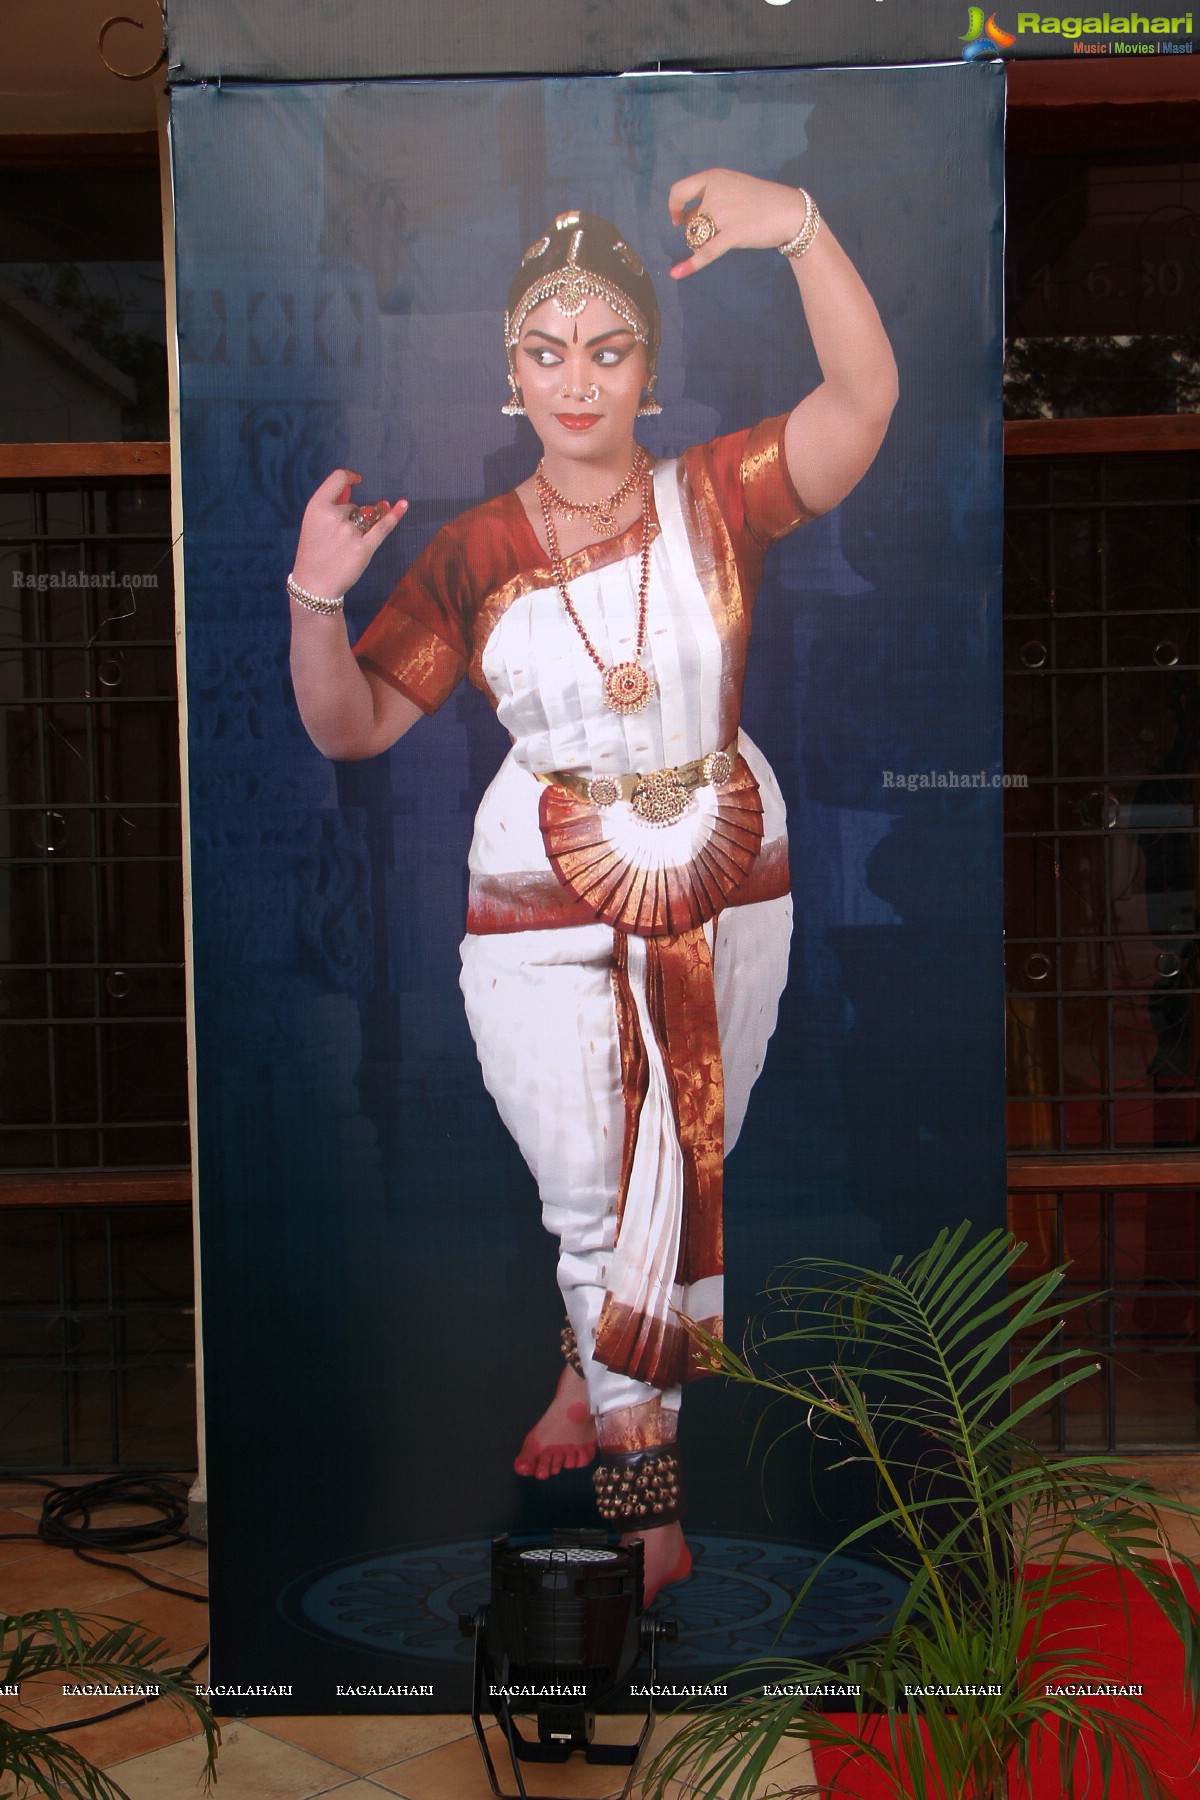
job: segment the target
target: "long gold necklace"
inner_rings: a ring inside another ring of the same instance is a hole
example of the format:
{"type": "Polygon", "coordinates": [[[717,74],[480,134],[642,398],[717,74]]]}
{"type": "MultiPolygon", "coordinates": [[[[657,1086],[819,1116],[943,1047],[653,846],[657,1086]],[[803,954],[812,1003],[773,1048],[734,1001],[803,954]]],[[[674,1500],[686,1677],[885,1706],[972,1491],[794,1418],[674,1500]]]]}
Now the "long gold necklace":
{"type": "MultiPolygon", "coordinates": [[[[604,701],[617,714],[633,714],[643,709],[655,691],[654,680],[641,663],[646,634],[650,571],[652,478],[649,461],[639,451],[634,470],[623,485],[627,496],[635,474],[641,491],[642,525],[636,644],[633,659],[606,666],[596,650],[574,606],[568,590],[565,565],[559,547],[551,506],[554,491],[539,470],[536,481],[554,577],[568,616],[581,639],[588,655],[602,676],[604,701]]],[[[600,505],[610,505],[617,501],[615,495],[600,505]]]]}
{"type": "Polygon", "coordinates": [[[543,501],[548,500],[553,509],[569,521],[578,516],[584,516],[599,535],[611,536],[616,533],[619,508],[639,484],[648,460],[641,446],[636,446],[631,470],[618,487],[605,499],[593,502],[569,500],[553,486],[544,473],[544,462],[539,463],[536,476],[539,494],[543,501]]]}

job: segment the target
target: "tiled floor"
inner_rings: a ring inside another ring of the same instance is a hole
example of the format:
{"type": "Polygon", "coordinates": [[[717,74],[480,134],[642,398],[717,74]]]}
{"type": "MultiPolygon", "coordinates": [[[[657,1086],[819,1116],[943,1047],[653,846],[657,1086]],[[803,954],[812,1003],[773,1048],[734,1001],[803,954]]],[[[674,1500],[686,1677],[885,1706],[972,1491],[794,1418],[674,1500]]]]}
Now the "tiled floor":
{"type": "MultiPolygon", "coordinates": [[[[392,1800],[491,1800],[491,1793],[468,1717],[446,1715],[410,1717],[263,1717],[223,1721],[216,1800],[305,1800],[334,1793],[342,1800],[387,1796],[392,1800]]],[[[0,1535],[0,1613],[56,1606],[100,1612],[141,1622],[164,1638],[164,1652],[184,1662],[208,1639],[205,1606],[143,1587],[131,1570],[140,1567],[153,1578],[203,1595],[207,1561],[204,1547],[189,1544],[121,1560],[115,1569],[100,1569],[36,1540],[4,1541],[0,1535]]],[[[200,1793],[204,1749],[190,1718],[160,1700],[137,1711],[71,1732],[71,1742],[106,1769],[133,1800],[182,1800],[200,1793]]],[[[593,1800],[619,1793],[623,1776],[573,1757],[569,1763],[544,1772],[529,1764],[522,1769],[530,1795],[559,1794],[593,1800]]],[[[110,1703],[62,1697],[60,1681],[39,1694],[28,1688],[20,1697],[47,1725],[104,1709],[110,1703]]],[[[8,1487],[0,1490],[0,1534],[34,1532],[41,1508],[37,1490],[8,1487]]],[[[808,1751],[793,1744],[778,1758],[761,1794],[783,1796],[814,1780],[808,1751]]],[[[599,1721],[598,1736],[627,1737],[632,1720],[599,1721]]],[[[651,1748],[662,1746],[674,1728],[669,1720],[659,1720],[651,1748]]],[[[502,1785],[512,1792],[512,1780],[492,1747],[502,1785]]],[[[104,1513],[104,1524],[121,1522],[114,1508],[104,1513]]],[[[684,1790],[673,1784],[670,1800],[684,1800],[684,1790]]]]}

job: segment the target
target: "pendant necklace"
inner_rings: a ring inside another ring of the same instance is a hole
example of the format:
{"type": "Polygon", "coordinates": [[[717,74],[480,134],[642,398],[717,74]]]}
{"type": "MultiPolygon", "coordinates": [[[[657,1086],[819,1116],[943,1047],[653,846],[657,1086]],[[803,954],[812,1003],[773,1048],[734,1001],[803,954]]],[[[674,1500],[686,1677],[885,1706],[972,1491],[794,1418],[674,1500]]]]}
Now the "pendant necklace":
{"type": "Polygon", "coordinates": [[[611,711],[625,716],[642,710],[655,692],[655,681],[641,663],[646,634],[650,572],[652,475],[650,462],[638,446],[631,472],[616,491],[603,502],[585,503],[568,501],[553,488],[538,466],[536,481],[554,577],[565,609],[589,657],[602,676],[604,700],[611,711]],[[592,524],[610,536],[616,528],[616,510],[637,485],[641,489],[642,523],[636,642],[633,659],[606,666],[596,650],[569,596],[565,566],[554,527],[552,505],[569,517],[582,513],[592,524]]]}

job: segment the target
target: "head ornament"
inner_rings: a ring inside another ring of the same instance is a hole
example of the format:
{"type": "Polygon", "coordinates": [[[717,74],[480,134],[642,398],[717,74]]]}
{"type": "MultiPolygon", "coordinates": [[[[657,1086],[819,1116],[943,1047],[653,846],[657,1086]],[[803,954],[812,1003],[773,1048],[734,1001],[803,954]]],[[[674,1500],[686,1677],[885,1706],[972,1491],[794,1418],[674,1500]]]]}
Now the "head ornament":
{"type": "Polygon", "coordinates": [[[546,300],[552,300],[558,312],[567,319],[577,318],[592,297],[604,300],[646,349],[650,380],[652,388],[660,335],[659,309],[653,285],[640,260],[609,221],[588,212],[573,210],[558,214],[550,230],[529,245],[511,285],[504,320],[505,343],[511,378],[515,379],[514,353],[529,314],[546,300]]]}

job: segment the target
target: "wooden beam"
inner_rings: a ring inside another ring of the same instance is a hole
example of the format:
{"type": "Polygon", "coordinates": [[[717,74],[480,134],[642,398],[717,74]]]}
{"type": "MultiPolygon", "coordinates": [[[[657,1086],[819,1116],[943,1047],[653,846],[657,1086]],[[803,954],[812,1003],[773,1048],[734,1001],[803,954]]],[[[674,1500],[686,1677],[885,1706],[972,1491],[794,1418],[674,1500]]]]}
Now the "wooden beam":
{"type": "Polygon", "coordinates": [[[1193,57],[1079,57],[1069,60],[1026,60],[1010,62],[1007,69],[1008,112],[1006,137],[1009,154],[1045,155],[1153,151],[1176,160],[1193,160],[1200,141],[1200,59],[1193,57]]]}
{"type": "Polygon", "coordinates": [[[1200,450],[1200,414],[1166,414],[1153,416],[1124,416],[1101,418],[1017,419],[1004,421],[1004,455],[1019,457],[1194,451],[1200,450]]]}
{"type": "Polygon", "coordinates": [[[1194,56],[1136,56],[1122,57],[1083,55],[1057,59],[1013,59],[1006,64],[1007,109],[1043,106],[1065,107],[1193,105],[1200,102],[1200,69],[1194,56]]]}
{"type": "Polygon", "coordinates": [[[1152,1152],[1140,1151],[1093,1156],[1010,1155],[1008,1159],[1008,1192],[1060,1192],[1070,1190],[1094,1190],[1162,1188],[1200,1188],[1200,1152],[1152,1152]]]}
{"type": "Polygon", "coordinates": [[[165,441],[102,442],[0,444],[0,478],[30,480],[61,478],[73,479],[112,476],[170,475],[170,444],[165,441]]]}
{"type": "Polygon", "coordinates": [[[189,1170],[170,1171],[23,1173],[0,1175],[0,1209],[20,1207],[52,1207],[191,1206],[192,1178],[189,1170]]]}

